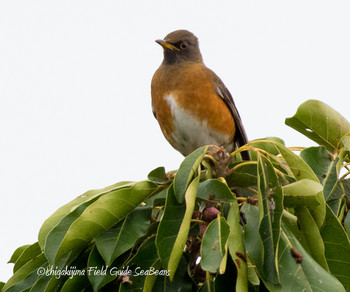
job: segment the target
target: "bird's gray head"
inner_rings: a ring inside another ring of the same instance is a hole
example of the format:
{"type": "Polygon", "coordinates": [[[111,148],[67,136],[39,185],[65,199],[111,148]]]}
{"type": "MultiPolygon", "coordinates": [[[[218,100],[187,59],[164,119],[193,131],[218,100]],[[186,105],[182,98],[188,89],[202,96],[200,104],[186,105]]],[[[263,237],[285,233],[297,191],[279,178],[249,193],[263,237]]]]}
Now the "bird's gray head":
{"type": "Polygon", "coordinates": [[[203,62],[201,54],[199,49],[199,45],[197,37],[192,33],[186,30],[177,30],[170,33],[162,40],[156,40],[156,42],[162,46],[164,51],[164,57],[163,64],[168,65],[177,63],[190,62],[200,63],[203,62]]]}

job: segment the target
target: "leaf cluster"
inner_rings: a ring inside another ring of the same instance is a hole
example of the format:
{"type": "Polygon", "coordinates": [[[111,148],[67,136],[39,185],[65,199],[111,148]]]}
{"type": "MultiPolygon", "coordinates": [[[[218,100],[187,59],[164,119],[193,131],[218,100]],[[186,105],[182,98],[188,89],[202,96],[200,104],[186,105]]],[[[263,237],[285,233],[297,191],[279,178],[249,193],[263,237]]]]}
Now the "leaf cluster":
{"type": "Polygon", "coordinates": [[[216,146],[202,146],[186,157],[177,171],[166,173],[163,167],[153,170],[148,176],[148,180],[139,182],[121,182],[103,189],[88,191],[62,207],[44,222],[39,233],[38,242],[17,248],[10,261],[14,266],[13,275],[7,282],[0,285],[3,292],[18,291],[248,291],[266,290],[271,291],[350,291],[350,216],[348,212],[350,205],[350,124],[340,114],[320,101],[310,100],[301,105],[293,117],[286,119],[287,124],[316,142],[319,146],[307,148],[287,148],[280,138],[267,138],[252,141],[230,154],[216,146]],[[250,151],[251,161],[244,161],[240,159],[242,151],[250,151]]]}

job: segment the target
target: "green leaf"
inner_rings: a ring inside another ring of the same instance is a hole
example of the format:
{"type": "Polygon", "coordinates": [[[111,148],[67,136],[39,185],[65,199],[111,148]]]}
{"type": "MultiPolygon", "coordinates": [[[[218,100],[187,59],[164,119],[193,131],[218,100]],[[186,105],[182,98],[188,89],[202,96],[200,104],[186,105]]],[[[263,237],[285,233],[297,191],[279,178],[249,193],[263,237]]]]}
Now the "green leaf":
{"type": "Polygon", "coordinates": [[[264,276],[267,281],[271,283],[278,283],[278,273],[275,262],[275,259],[277,255],[277,250],[279,237],[279,233],[274,234],[273,229],[273,217],[270,211],[274,209],[275,202],[273,197],[272,188],[277,188],[277,178],[272,165],[265,157],[259,154],[258,157],[258,188],[259,210],[259,232],[263,245],[263,266],[264,276]]]}
{"type": "Polygon", "coordinates": [[[349,238],[341,225],[328,205],[326,209],[327,210],[325,222],[321,229],[321,235],[323,239],[325,246],[325,253],[327,262],[331,273],[342,283],[346,290],[346,291],[350,291],[350,245],[349,238]]]}
{"type": "Polygon", "coordinates": [[[327,272],[314,261],[303,248],[288,229],[284,225],[280,243],[278,258],[278,263],[280,275],[280,285],[271,285],[270,283],[264,282],[269,291],[311,291],[332,291],[336,292],[345,291],[343,287],[339,281],[327,272]],[[291,248],[293,248],[299,252],[302,256],[301,264],[298,264],[291,254],[291,248]]]}
{"type": "Polygon", "coordinates": [[[168,266],[170,256],[181,225],[186,211],[186,206],[185,202],[181,203],[178,202],[175,197],[173,188],[171,185],[168,189],[166,200],[164,213],[162,218],[159,224],[156,239],[156,244],[159,255],[160,258],[164,267],[168,266]]]}
{"type": "Polygon", "coordinates": [[[164,189],[158,193],[155,194],[151,196],[146,200],[144,202],[146,206],[152,206],[150,207],[160,206],[164,206],[165,202],[165,200],[168,188],[166,188],[164,189]]]}
{"type": "Polygon", "coordinates": [[[348,212],[344,221],[344,226],[348,236],[350,239],[350,212],[348,212]]]}
{"type": "Polygon", "coordinates": [[[335,214],[339,214],[341,199],[344,195],[344,190],[342,184],[341,185],[338,180],[339,172],[338,166],[339,167],[341,161],[339,154],[334,156],[326,150],[324,146],[319,147],[311,147],[306,149],[301,152],[301,156],[310,166],[317,175],[319,179],[322,183],[324,187],[323,192],[324,198],[335,214]]]}
{"type": "Polygon", "coordinates": [[[198,168],[201,163],[208,148],[208,146],[204,146],[197,149],[187,156],[181,164],[175,176],[174,181],[174,193],[177,200],[181,204],[184,200],[186,190],[190,183],[198,168]]]}
{"type": "MultiPolygon", "coordinates": [[[[143,291],[153,291],[155,290],[154,287],[156,281],[158,277],[159,276],[154,273],[147,275],[146,275],[143,288],[143,291]]],[[[161,263],[160,259],[158,259],[152,264],[152,268],[157,271],[161,269],[162,266],[161,263]]],[[[163,287],[164,289],[164,286],[163,287]]]]}
{"type": "Polygon", "coordinates": [[[308,100],[300,106],[294,116],[286,119],[285,123],[314,141],[320,145],[324,145],[330,152],[332,152],[339,147],[339,143],[342,137],[350,131],[350,124],[342,115],[329,106],[322,102],[317,100],[308,100]]]}
{"type": "Polygon", "coordinates": [[[60,292],[64,292],[81,291],[87,291],[84,289],[87,289],[91,287],[91,285],[86,275],[85,276],[79,275],[80,276],[75,276],[71,278],[68,279],[64,284],[60,292]]]}
{"type": "Polygon", "coordinates": [[[325,249],[323,241],[321,236],[320,231],[315,221],[310,212],[307,208],[302,206],[295,209],[295,213],[298,218],[298,222],[302,232],[304,236],[312,256],[319,265],[323,267],[328,272],[328,265],[325,256],[325,249]]]}
{"type": "Polygon", "coordinates": [[[217,272],[219,268],[226,253],[226,249],[225,247],[228,237],[230,233],[230,227],[224,218],[219,215],[217,216],[219,217],[210,222],[203,236],[201,247],[201,266],[203,270],[213,273],[217,272]]]}
{"type": "Polygon", "coordinates": [[[150,223],[151,209],[150,207],[137,207],[134,211],[127,215],[125,219],[121,221],[111,228],[100,235],[95,239],[96,246],[98,249],[105,262],[108,266],[112,264],[115,259],[125,252],[133,247],[137,240],[145,234],[150,223]]]}
{"type": "Polygon", "coordinates": [[[110,228],[126,216],[142,202],[146,198],[156,190],[157,186],[149,181],[134,183],[131,187],[119,189],[106,193],[84,209],[79,217],[73,216],[74,221],[70,219],[67,224],[62,220],[62,224],[55,228],[48,234],[45,248],[45,252],[50,262],[55,262],[58,266],[66,265],[67,259],[72,260],[90,243],[93,238],[110,228]]]}
{"type": "MultiPolygon", "coordinates": [[[[49,261],[52,265],[55,263],[55,259],[57,252],[64,237],[70,227],[74,221],[78,219],[79,217],[92,202],[90,201],[83,204],[72,210],[72,212],[67,215],[60,221],[58,225],[54,227],[46,237],[45,246],[44,252],[49,261]]],[[[64,264],[60,266],[63,267],[64,264]]]]}
{"type": "Polygon", "coordinates": [[[343,136],[341,139],[341,140],[343,144],[345,152],[346,151],[350,151],[350,135],[345,135],[347,136],[343,136]]]}
{"type": "Polygon", "coordinates": [[[37,280],[39,276],[38,268],[44,269],[48,266],[47,260],[44,254],[42,254],[34,258],[29,261],[18,270],[14,274],[8,281],[3,288],[2,292],[14,292],[23,291],[31,287],[37,280]]]}
{"type": "Polygon", "coordinates": [[[314,208],[320,204],[317,198],[318,193],[322,191],[323,189],[322,185],[319,183],[309,179],[303,179],[288,185],[283,186],[284,196],[284,205],[287,207],[297,208],[295,207],[305,206],[309,208],[314,208]]]}
{"type": "MultiPolygon", "coordinates": [[[[285,145],[284,141],[281,139],[277,137],[265,137],[267,138],[263,138],[250,141],[249,144],[255,148],[261,149],[273,155],[277,156],[279,153],[279,152],[274,145],[274,144],[268,142],[270,142],[279,143],[283,145],[285,145]]],[[[252,160],[257,160],[257,157],[255,151],[251,151],[252,160]]]]}
{"type": "Polygon", "coordinates": [[[115,191],[122,188],[129,187],[134,184],[130,182],[120,182],[115,184],[101,189],[95,190],[91,190],[83,194],[67,204],[58,209],[58,210],[45,221],[40,230],[39,235],[39,244],[42,249],[45,249],[45,244],[46,238],[50,231],[54,228],[68,215],[74,212],[78,208],[84,204],[85,208],[99,197],[107,193],[115,191]]]}
{"type": "MultiPolygon", "coordinates": [[[[133,284],[127,283],[122,283],[118,292],[142,290],[145,282],[147,271],[151,271],[151,267],[153,267],[159,258],[157,252],[155,241],[155,236],[152,236],[143,242],[137,251],[133,258],[130,259],[127,264],[128,266],[124,268],[130,271],[130,280],[133,284]]],[[[167,273],[169,271],[162,270],[163,273],[167,273]]]]}
{"type": "Polygon", "coordinates": [[[350,202],[350,179],[343,179],[342,178],[341,183],[344,189],[345,195],[347,201],[350,202]]]}
{"type": "Polygon", "coordinates": [[[331,162],[328,169],[327,173],[323,182],[324,190],[323,189],[324,198],[335,214],[338,214],[340,206],[341,200],[344,194],[344,191],[342,186],[338,179],[339,173],[338,166],[337,166],[339,162],[339,156],[335,156],[335,157],[331,162]]]}
{"type": "Polygon", "coordinates": [[[159,167],[151,171],[148,175],[148,180],[157,184],[165,184],[169,183],[169,178],[168,178],[164,167],[159,167]]]}
{"type": "Polygon", "coordinates": [[[341,212],[342,203],[342,199],[343,199],[345,195],[345,191],[341,182],[342,181],[336,180],[334,185],[329,194],[328,193],[327,202],[328,206],[332,209],[333,213],[337,216],[339,216],[341,212]]]}
{"type": "Polygon", "coordinates": [[[200,167],[199,165],[198,173],[197,177],[191,182],[186,191],[185,195],[186,209],[181,225],[172,250],[170,255],[169,262],[167,268],[170,272],[170,280],[172,281],[176,272],[179,262],[182,256],[183,252],[189,233],[192,216],[194,209],[196,200],[197,188],[199,183],[200,177],[199,172],[200,174],[200,167]]]}
{"type": "Polygon", "coordinates": [[[232,194],[232,193],[226,184],[216,179],[209,179],[199,183],[197,193],[197,198],[203,199],[203,200],[219,202],[231,201],[235,200],[235,199],[232,194]]]}
{"type": "Polygon", "coordinates": [[[291,170],[296,180],[307,179],[314,180],[315,182],[319,182],[319,181],[316,175],[310,167],[302,158],[295,154],[283,145],[282,145],[278,143],[275,144],[280,153],[291,170]]]}
{"type": "MultiPolygon", "coordinates": [[[[291,170],[294,176],[297,181],[304,179],[309,179],[319,183],[319,181],[316,175],[305,161],[284,146],[280,144],[276,143],[276,146],[279,150],[285,161],[291,170]]],[[[322,226],[324,221],[326,212],[325,209],[325,202],[323,192],[321,192],[316,196],[319,203],[319,205],[309,210],[311,213],[319,229],[322,226]]]]}
{"type": "Polygon", "coordinates": [[[104,286],[116,278],[107,267],[102,257],[98,251],[97,247],[94,247],[91,251],[90,255],[89,256],[88,262],[86,270],[88,278],[93,287],[94,291],[97,291],[104,286]]]}
{"type": "Polygon", "coordinates": [[[233,169],[232,173],[226,177],[226,182],[227,180],[228,185],[238,187],[246,187],[255,186],[257,183],[257,168],[255,163],[239,162],[232,164],[232,169],[233,169]]]}
{"type": "Polygon", "coordinates": [[[18,270],[29,261],[32,259],[33,259],[40,255],[42,252],[38,243],[38,242],[35,243],[29,246],[24,250],[20,256],[16,261],[13,271],[15,272],[18,270]]]}
{"type": "Polygon", "coordinates": [[[191,183],[188,187],[185,194],[185,203],[179,203],[175,196],[173,187],[169,187],[163,216],[158,228],[156,243],[158,252],[163,266],[170,270],[170,280],[172,280],[176,271],[177,267],[182,255],[184,247],[186,243],[190,227],[191,219],[195,204],[197,189],[200,177],[199,174],[191,183]]]}
{"type": "Polygon", "coordinates": [[[241,211],[246,219],[246,223],[243,227],[244,232],[243,233],[244,246],[249,257],[252,262],[256,267],[257,271],[260,276],[264,275],[263,264],[263,244],[261,238],[259,234],[259,229],[257,228],[259,225],[259,207],[249,204],[242,204],[241,211]]]}
{"type": "Polygon", "coordinates": [[[30,246],[31,246],[29,243],[28,245],[24,245],[20,247],[17,248],[13,254],[8,262],[9,263],[15,263],[21,255],[25,249],[26,249],[30,246]]]}
{"type": "Polygon", "coordinates": [[[244,227],[244,241],[249,258],[251,259],[265,285],[269,291],[280,291],[278,292],[291,291],[345,291],[340,282],[321,267],[315,261],[304,249],[286,225],[282,223],[282,230],[278,250],[278,256],[276,262],[278,266],[280,284],[274,284],[266,280],[266,278],[261,275],[265,272],[262,268],[262,262],[263,246],[256,227],[259,221],[259,210],[257,206],[248,204],[244,204],[241,209],[245,214],[247,223],[244,227]],[[296,263],[296,259],[292,257],[291,252],[292,247],[302,254],[302,264],[296,263]]]}
{"type": "Polygon", "coordinates": [[[270,204],[271,223],[273,239],[274,248],[276,256],[275,255],[275,260],[277,263],[277,256],[279,247],[279,243],[281,234],[281,228],[282,218],[284,203],[284,195],[283,188],[280,186],[276,186],[275,192],[273,195],[273,201],[272,205],[270,204]]]}
{"type": "Polygon", "coordinates": [[[38,279],[31,288],[29,292],[34,292],[51,291],[49,292],[61,291],[61,289],[66,279],[64,276],[60,277],[61,278],[43,275],[38,278],[38,279]]]}
{"type": "MultiPolygon", "coordinates": [[[[177,270],[174,277],[172,282],[167,275],[160,275],[155,278],[155,275],[147,276],[146,279],[144,289],[143,291],[161,292],[184,291],[192,291],[193,282],[188,274],[188,266],[189,264],[184,255],[183,255],[180,260],[177,270]],[[154,285],[152,287],[146,286],[147,280],[151,277],[153,277],[155,281],[154,285]],[[150,287],[152,289],[146,289],[150,287]]],[[[155,269],[160,269],[158,265],[155,269]]],[[[160,262],[157,263],[160,264],[160,262]]]]}
{"type": "Polygon", "coordinates": [[[239,223],[240,221],[240,213],[237,201],[235,201],[230,204],[230,209],[227,218],[227,222],[230,228],[230,233],[228,239],[228,246],[229,252],[232,258],[237,270],[236,291],[248,291],[248,280],[247,282],[248,277],[247,262],[245,259],[246,255],[244,246],[243,241],[242,233],[242,229],[239,223]]]}
{"type": "Polygon", "coordinates": [[[329,171],[330,166],[333,160],[332,155],[328,152],[324,146],[319,146],[321,147],[311,147],[307,148],[302,151],[301,150],[300,156],[311,168],[317,176],[320,182],[322,183],[325,178],[326,178],[329,171]]]}

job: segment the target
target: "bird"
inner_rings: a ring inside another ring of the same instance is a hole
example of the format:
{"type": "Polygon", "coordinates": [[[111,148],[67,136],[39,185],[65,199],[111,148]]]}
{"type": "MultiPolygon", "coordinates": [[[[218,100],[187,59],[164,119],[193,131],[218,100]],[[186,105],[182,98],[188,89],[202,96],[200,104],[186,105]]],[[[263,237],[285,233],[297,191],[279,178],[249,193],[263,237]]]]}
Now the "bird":
{"type": "MultiPolygon", "coordinates": [[[[190,31],[182,29],[171,32],[162,39],[155,40],[163,49],[163,61],[152,77],[151,86],[152,110],[164,136],[173,147],[182,154],[186,156],[198,148],[205,145],[215,145],[223,147],[230,153],[239,147],[247,144],[248,140],[241,118],[229,91],[220,78],[210,69],[204,63],[199,47],[198,38],[190,31]]],[[[246,150],[240,154],[244,160],[249,160],[249,154],[246,150]]]]}

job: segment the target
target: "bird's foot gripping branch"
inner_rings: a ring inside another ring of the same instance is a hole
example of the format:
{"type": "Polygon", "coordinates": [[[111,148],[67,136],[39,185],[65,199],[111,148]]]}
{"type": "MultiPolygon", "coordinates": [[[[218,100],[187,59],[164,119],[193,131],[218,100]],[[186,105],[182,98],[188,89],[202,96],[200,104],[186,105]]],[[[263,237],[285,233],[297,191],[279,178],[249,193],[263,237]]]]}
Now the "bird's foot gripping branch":
{"type": "Polygon", "coordinates": [[[42,226],[37,243],[17,248],[10,261],[14,264],[14,273],[11,279],[2,287],[2,291],[131,291],[137,289],[147,291],[163,291],[180,288],[184,291],[251,291],[264,287],[270,291],[350,291],[350,217],[349,213],[350,191],[349,169],[350,161],[350,124],[334,110],[319,101],[310,100],[301,105],[294,116],[286,120],[287,124],[314,140],[319,146],[303,149],[287,148],[281,139],[269,138],[252,141],[234,152],[232,161],[215,146],[203,146],[187,156],[177,171],[166,173],[163,168],[157,168],[148,175],[148,180],[140,182],[123,182],[98,190],[89,191],[56,211],[42,226]],[[240,161],[240,151],[250,151],[251,161],[240,161]]]}

